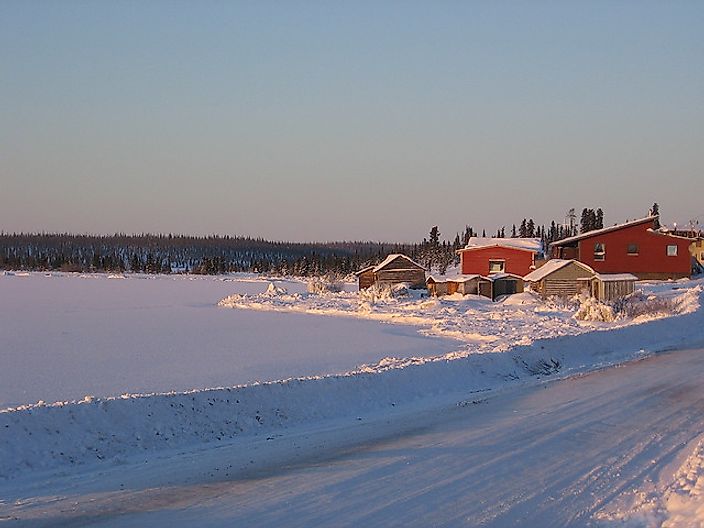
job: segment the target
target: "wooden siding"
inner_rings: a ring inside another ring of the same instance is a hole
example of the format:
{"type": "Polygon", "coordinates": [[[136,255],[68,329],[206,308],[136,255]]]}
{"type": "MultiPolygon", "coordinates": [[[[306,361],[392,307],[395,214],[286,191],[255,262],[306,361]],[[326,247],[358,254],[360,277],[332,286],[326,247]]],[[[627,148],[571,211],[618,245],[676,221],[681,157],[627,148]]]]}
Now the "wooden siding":
{"type": "Polygon", "coordinates": [[[458,283],[458,292],[464,295],[471,294],[478,295],[479,277],[471,280],[458,283]]]}
{"type": "Polygon", "coordinates": [[[610,281],[604,282],[597,279],[594,279],[598,285],[596,298],[601,301],[611,301],[633,293],[635,288],[635,281],[610,281]]]}
{"type": "Polygon", "coordinates": [[[361,272],[358,276],[358,280],[359,290],[370,288],[374,283],[375,279],[373,269],[369,269],[368,271],[361,272]]]}
{"type": "Polygon", "coordinates": [[[542,281],[543,283],[542,293],[544,297],[556,296],[561,297],[570,297],[580,292],[583,288],[583,284],[576,280],[562,279],[551,279],[547,278],[542,281]]]}
{"type": "Polygon", "coordinates": [[[593,276],[592,272],[580,266],[575,262],[570,262],[569,264],[557,270],[545,277],[536,284],[533,285],[533,289],[537,291],[544,297],[554,296],[567,297],[577,294],[586,286],[584,282],[578,279],[587,279],[593,276]]]}
{"type": "Polygon", "coordinates": [[[435,296],[439,296],[448,294],[448,282],[428,282],[427,286],[429,294],[435,296]]]}
{"type": "Polygon", "coordinates": [[[492,283],[491,281],[483,280],[480,281],[478,287],[479,295],[492,299],[493,298],[492,291],[493,293],[492,283]]]}
{"type": "Polygon", "coordinates": [[[398,255],[380,269],[379,266],[369,268],[358,272],[359,288],[361,290],[377,284],[381,286],[388,287],[404,283],[415,289],[422,289],[426,287],[425,280],[425,270],[419,265],[402,255],[398,255]]]}
{"type": "Polygon", "coordinates": [[[383,286],[392,286],[397,284],[406,283],[412,288],[425,288],[425,271],[421,269],[387,269],[385,268],[375,273],[375,282],[383,286]]]}

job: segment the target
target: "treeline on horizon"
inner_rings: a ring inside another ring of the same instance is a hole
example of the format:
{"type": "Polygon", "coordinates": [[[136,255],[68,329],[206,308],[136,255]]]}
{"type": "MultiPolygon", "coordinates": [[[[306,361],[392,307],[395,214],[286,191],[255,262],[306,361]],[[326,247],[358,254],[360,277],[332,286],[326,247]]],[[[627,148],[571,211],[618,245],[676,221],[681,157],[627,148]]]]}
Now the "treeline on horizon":
{"type": "Polygon", "coordinates": [[[584,209],[579,226],[576,221],[566,225],[553,222],[548,226],[539,226],[531,219],[525,219],[517,226],[513,224],[507,235],[505,226],[488,235],[484,229],[481,234],[469,226],[449,240],[442,240],[438,229],[435,225],[421,242],[408,244],[364,241],[349,241],[326,243],[308,243],[273,241],[258,238],[235,236],[202,236],[150,234],[130,235],[123,234],[99,235],[28,233],[0,233],[0,269],[33,271],[168,273],[220,274],[236,272],[254,272],[282,276],[293,275],[297,276],[346,275],[379,262],[392,252],[406,254],[426,267],[444,273],[450,266],[459,262],[456,250],[465,247],[471,236],[542,238],[544,247],[557,240],[604,226],[602,210],[584,209]]]}

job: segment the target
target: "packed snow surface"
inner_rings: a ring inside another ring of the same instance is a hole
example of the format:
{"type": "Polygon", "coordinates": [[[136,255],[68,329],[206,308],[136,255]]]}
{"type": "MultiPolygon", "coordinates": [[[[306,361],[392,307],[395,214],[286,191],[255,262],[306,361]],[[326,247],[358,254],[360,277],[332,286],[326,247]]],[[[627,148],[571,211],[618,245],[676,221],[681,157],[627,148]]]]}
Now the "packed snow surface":
{"type": "MultiPolygon", "coordinates": [[[[302,315],[225,310],[216,306],[220,299],[235,292],[253,295],[266,291],[272,283],[255,275],[211,276],[175,276],[15,273],[4,275],[0,271],[0,409],[24,404],[82,399],[87,395],[97,397],[118,396],[124,393],[150,393],[236,385],[294,377],[344,372],[388,356],[411,355],[432,356],[456,350],[458,343],[448,339],[430,339],[417,333],[414,327],[302,315]]],[[[306,291],[306,283],[298,280],[275,281],[272,287],[300,293],[306,291]]]]}

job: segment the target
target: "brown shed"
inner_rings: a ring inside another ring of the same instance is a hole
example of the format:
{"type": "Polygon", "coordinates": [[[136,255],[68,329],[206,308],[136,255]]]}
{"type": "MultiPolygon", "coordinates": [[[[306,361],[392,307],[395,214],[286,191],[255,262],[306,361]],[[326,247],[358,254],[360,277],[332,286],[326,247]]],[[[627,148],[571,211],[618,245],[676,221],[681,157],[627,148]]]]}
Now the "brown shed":
{"type": "Polygon", "coordinates": [[[438,296],[447,295],[449,287],[447,280],[437,279],[433,276],[429,276],[426,281],[426,285],[428,292],[431,296],[438,296]]]}
{"type": "Polygon", "coordinates": [[[495,300],[501,296],[524,292],[524,279],[520,276],[508,273],[497,274],[491,275],[487,278],[491,281],[491,292],[490,299],[495,300]]]}
{"type": "Polygon", "coordinates": [[[552,296],[568,297],[576,294],[587,286],[583,279],[591,279],[595,274],[594,270],[585,264],[575,260],[553,259],[548,261],[542,266],[524,277],[524,281],[529,284],[532,290],[538,293],[544,298],[552,296]]]}
{"type": "Polygon", "coordinates": [[[368,288],[376,284],[382,286],[392,286],[403,283],[408,284],[410,288],[418,289],[422,289],[426,287],[425,274],[425,268],[408,257],[401,254],[390,254],[386,259],[376,266],[365,268],[356,273],[359,280],[359,290],[368,288]]]}
{"type": "Polygon", "coordinates": [[[461,276],[441,277],[429,276],[426,282],[429,294],[434,296],[451,295],[455,293],[459,293],[463,295],[470,294],[479,294],[479,287],[480,281],[485,280],[479,275],[459,275],[461,276]]]}
{"type": "Polygon", "coordinates": [[[631,274],[596,274],[588,279],[583,279],[588,290],[591,296],[602,302],[612,301],[629,295],[635,291],[635,284],[638,278],[631,274]]]}
{"type": "Polygon", "coordinates": [[[374,284],[374,266],[370,266],[361,270],[360,270],[355,274],[358,278],[359,290],[366,289],[370,287],[374,284]]]}

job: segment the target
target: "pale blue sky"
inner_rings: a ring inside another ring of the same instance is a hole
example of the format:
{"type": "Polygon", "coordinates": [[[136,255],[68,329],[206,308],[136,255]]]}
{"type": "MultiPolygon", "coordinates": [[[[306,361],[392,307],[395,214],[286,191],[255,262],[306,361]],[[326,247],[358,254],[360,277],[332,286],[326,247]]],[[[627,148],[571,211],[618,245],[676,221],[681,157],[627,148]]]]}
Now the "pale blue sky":
{"type": "Polygon", "coordinates": [[[136,2],[4,1],[0,1],[0,228],[5,231],[140,232],[226,233],[298,240],[364,239],[419,240],[436,223],[447,236],[468,224],[491,231],[527,216],[540,222],[563,218],[566,208],[604,207],[607,224],[643,215],[654,200],[660,202],[665,222],[682,222],[704,211],[704,2],[434,2],[293,2],[136,2]]]}

